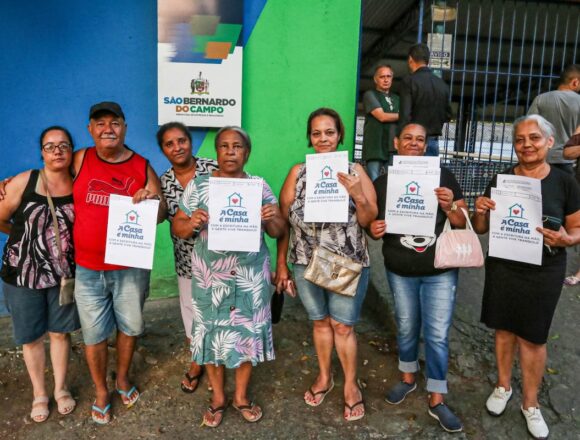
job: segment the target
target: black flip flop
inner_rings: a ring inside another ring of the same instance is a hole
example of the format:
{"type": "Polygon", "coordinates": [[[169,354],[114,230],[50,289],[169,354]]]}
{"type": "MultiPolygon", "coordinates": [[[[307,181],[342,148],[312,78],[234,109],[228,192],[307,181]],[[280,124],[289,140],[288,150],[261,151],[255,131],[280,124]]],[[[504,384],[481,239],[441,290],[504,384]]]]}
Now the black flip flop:
{"type": "Polygon", "coordinates": [[[202,377],[204,373],[204,369],[202,367],[199,374],[195,376],[191,377],[187,371],[184,376],[188,381],[191,387],[191,385],[192,381],[196,381],[196,385],[191,389],[187,388],[183,383],[180,384],[181,388],[182,391],[190,394],[195,392],[199,385],[201,377],[202,377]]]}

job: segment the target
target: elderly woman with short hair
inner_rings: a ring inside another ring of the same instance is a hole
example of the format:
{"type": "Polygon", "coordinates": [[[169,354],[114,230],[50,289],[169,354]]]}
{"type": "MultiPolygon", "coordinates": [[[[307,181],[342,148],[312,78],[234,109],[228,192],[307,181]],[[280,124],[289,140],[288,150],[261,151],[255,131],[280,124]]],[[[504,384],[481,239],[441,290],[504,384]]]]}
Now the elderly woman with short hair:
{"type": "MultiPolygon", "coordinates": [[[[270,257],[262,235],[259,252],[212,251],[208,249],[208,235],[209,175],[200,175],[190,182],[185,189],[172,225],[172,232],[180,238],[189,238],[196,234],[192,257],[192,295],[193,301],[192,360],[201,365],[205,365],[213,390],[212,401],[203,418],[203,423],[210,427],[216,427],[221,423],[227,403],[224,387],[225,368],[234,369],[236,382],[232,406],[249,422],[256,422],[262,418],[262,408],[248,398],[247,391],[253,366],[258,363],[274,359],[270,305],[271,290],[270,273],[270,257]]],[[[245,179],[255,178],[243,171],[250,154],[251,143],[247,133],[238,127],[224,127],[216,133],[215,144],[219,168],[210,174],[214,177],[245,179]]],[[[276,199],[267,183],[263,182],[261,215],[263,231],[276,239],[283,233],[284,224],[276,199]]]]}
{"type": "MultiPolygon", "coordinates": [[[[552,166],[545,160],[554,143],[553,126],[540,115],[530,115],[517,119],[514,123],[514,148],[519,162],[504,173],[533,178],[541,180],[543,227],[537,230],[543,234],[544,246],[541,266],[524,263],[488,256],[486,260],[486,272],[481,321],[495,330],[495,350],[498,373],[496,386],[486,403],[486,410],[497,417],[503,413],[512,394],[511,381],[514,358],[518,350],[523,381],[523,399],[521,410],[526,420],[528,430],[533,437],[539,439],[547,438],[549,430],[539,410],[538,393],[545,367],[547,356],[546,343],[554,312],[560,296],[566,268],[566,248],[580,242],[580,190],[573,176],[552,166]]],[[[491,188],[497,185],[496,175],[487,188],[484,195],[476,199],[473,226],[478,233],[486,233],[489,229],[490,210],[495,209],[495,202],[490,198],[491,188]]]]}

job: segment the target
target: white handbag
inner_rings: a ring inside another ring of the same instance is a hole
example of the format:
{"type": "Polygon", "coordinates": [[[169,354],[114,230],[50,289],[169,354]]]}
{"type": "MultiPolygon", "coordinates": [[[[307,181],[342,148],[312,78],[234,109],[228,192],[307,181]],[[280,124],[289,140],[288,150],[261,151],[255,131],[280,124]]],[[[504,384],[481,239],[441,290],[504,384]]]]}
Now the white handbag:
{"type": "Polygon", "coordinates": [[[466,219],[466,229],[451,229],[450,219],[447,218],[442,232],[439,236],[436,243],[434,267],[439,269],[473,267],[481,267],[484,263],[484,258],[480,242],[477,235],[474,231],[468,215],[465,209],[460,208],[466,219]]]}

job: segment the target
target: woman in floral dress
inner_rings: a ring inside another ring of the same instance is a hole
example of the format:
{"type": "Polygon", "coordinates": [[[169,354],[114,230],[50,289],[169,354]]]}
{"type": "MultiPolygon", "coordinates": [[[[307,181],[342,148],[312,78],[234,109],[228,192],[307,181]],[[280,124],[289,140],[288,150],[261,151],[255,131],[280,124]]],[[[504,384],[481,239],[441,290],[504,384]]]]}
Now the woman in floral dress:
{"type": "MultiPolygon", "coordinates": [[[[235,369],[236,386],[232,405],[249,422],[257,422],[262,416],[262,408],[248,399],[247,391],[252,369],[257,363],[274,359],[270,305],[271,290],[269,253],[262,236],[259,252],[212,251],[208,249],[208,230],[209,176],[198,176],[186,187],[172,225],[172,232],[179,237],[188,238],[196,235],[192,257],[192,290],[194,321],[192,332],[192,360],[206,367],[213,390],[212,402],[202,418],[205,426],[216,427],[221,423],[227,400],[224,390],[225,368],[235,369]]],[[[219,169],[212,173],[212,177],[243,178],[255,178],[244,172],[243,168],[249,157],[251,145],[248,135],[239,127],[224,127],[217,132],[215,144],[219,169]]],[[[264,181],[262,197],[262,228],[273,238],[279,237],[283,231],[284,225],[276,200],[268,184],[264,181]]]]}

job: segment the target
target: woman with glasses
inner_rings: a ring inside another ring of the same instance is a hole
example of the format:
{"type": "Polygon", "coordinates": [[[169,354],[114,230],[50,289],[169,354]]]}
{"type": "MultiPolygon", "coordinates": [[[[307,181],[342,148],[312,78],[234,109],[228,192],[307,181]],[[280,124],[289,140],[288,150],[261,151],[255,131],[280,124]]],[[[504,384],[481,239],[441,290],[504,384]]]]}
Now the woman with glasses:
{"type": "MultiPolygon", "coordinates": [[[[543,236],[543,251],[541,266],[488,256],[486,260],[485,280],[481,321],[495,331],[495,351],[498,373],[497,384],[486,402],[487,411],[494,416],[501,416],[512,396],[511,382],[514,359],[518,352],[522,372],[523,392],[520,409],[526,421],[528,431],[534,438],[543,439],[548,437],[549,431],[540,411],[538,397],[547,358],[546,344],[553,316],[561,293],[566,267],[566,248],[580,242],[580,190],[573,176],[549,164],[546,160],[548,153],[554,143],[554,129],[551,123],[539,115],[529,115],[516,120],[513,125],[513,140],[518,163],[503,173],[539,179],[541,184],[543,227],[537,229],[543,236]]],[[[495,203],[491,196],[491,188],[497,186],[497,175],[487,187],[484,196],[477,198],[473,218],[474,229],[480,234],[489,231],[490,211],[495,209],[495,203]]]]}
{"type": "Polygon", "coordinates": [[[200,365],[205,365],[213,391],[211,403],[203,417],[203,425],[214,428],[221,423],[227,403],[224,387],[225,368],[235,370],[235,389],[232,405],[247,422],[256,422],[262,418],[263,413],[261,407],[249,398],[247,392],[253,366],[274,358],[270,304],[271,290],[269,253],[263,238],[263,232],[276,239],[283,233],[284,224],[276,199],[267,183],[262,182],[262,202],[261,213],[262,227],[259,252],[212,251],[208,249],[208,206],[211,202],[209,177],[239,179],[253,179],[244,170],[251,148],[250,137],[240,127],[225,127],[216,132],[215,144],[219,169],[208,175],[199,175],[187,185],[172,223],[172,233],[184,239],[196,236],[192,256],[192,297],[193,319],[191,351],[193,361],[200,365]]]}
{"type": "Polygon", "coordinates": [[[73,180],[70,169],[73,153],[73,145],[71,135],[65,128],[54,126],[44,130],[40,137],[41,152],[44,166],[41,170],[29,170],[19,174],[6,184],[7,189],[5,197],[0,202],[0,231],[9,235],[4,251],[1,273],[6,302],[12,318],[15,343],[23,346],[23,357],[32,383],[33,399],[30,417],[36,422],[44,422],[49,416],[49,400],[45,383],[46,360],[44,342],[47,332],[50,340],[50,354],[54,377],[54,396],[59,414],[70,414],[77,405],[67,388],[66,378],[70,348],[70,333],[81,328],[75,304],[59,305],[60,280],[74,277],[74,263],[72,239],[72,228],[74,217],[72,190],[73,180]],[[50,212],[55,212],[59,234],[55,234],[55,220],[50,212]],[[47,195],[51,196],[54,211],[52,211],[47,195]]]}

